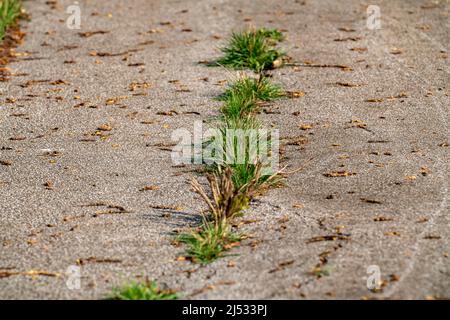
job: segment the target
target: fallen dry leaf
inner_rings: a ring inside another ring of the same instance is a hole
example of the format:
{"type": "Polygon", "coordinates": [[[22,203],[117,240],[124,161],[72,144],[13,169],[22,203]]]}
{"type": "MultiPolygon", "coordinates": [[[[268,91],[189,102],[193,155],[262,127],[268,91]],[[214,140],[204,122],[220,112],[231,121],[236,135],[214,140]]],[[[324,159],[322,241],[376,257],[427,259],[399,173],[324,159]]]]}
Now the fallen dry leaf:
{"type": "Polygon", "coordinates": [[[12,162],[10,161],[4,160],[0,160],[0,165],[9,166],[13,165],[12,164],[12,162]]]}
{"type": "Polygon", "coordinates": [[[77,34],[81,37],[86,38],[90,37],[94,35],[101,34],[106,34],[110,32],[108,31],[99,30],[97,31],[84,32],[80,32],[77,34]]]}
{"type": "Polygon", "coordinates": [[[141,191],[145,191],[158,190],[159,188],[158,186],[150,185],[148,186],[144,186],[144,187],[139,190],[141,191]]]}
{"type": "Polygon", "coordinates": [[[15,271],[4,270],[0,270],[0,278],[4,278],[12,276],[20,275],[29,276],[33,278],[40,276],[54,277],[58,277],[61,275],[58,273],[40,270],[31,270],[23,272],[15,271]]]}
{"type": "Polygon", "coordinates": [[[98,129],[98,130],[103,131],[110,131],[112,130],[112,126],[109,124],[103,124],[99,126],[98,129]]]}
{"type": "Polygon", "coordinates": [[[356,175],[356,173],[350,172],[346,170],[341,170],[343,171],[332,171],[328,173],[326,173],[322,174],[326,177],[346,177],[356,175]]]}
{"type": "Polygon", "coordinates": [[[91,256],[92,257],[84,258],[80,258],[76,260],[76,264],[79,265],[84,265],[90,263],[120,263],[123,261],[119,259],[103,258],[99,258],[91,256]]]}

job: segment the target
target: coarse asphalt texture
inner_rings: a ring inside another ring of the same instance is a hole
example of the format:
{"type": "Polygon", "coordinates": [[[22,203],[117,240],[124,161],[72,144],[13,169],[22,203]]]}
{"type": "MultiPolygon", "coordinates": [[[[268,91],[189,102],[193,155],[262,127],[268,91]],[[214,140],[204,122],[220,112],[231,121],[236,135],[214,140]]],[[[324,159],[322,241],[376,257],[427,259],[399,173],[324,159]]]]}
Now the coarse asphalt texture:
{"type": "Polygon", "coordinates": [[[80,1],[81,29],[67,28],[68,10],[73,1],[27,1],[23,2],[32,19],[20,23],[27,38],[17,50],[17,60],[9,65],[12,79],[0,83],[0,273],[0,299],[105,299],[113,288],[133,279],[155,278],[162,286],[174,289],[185,299],[435,299],[450,297],[449,125],[450,118],[449,21],[450,3],[446,1],[263,0],[251,1],[214,0],[206,1],[182,0],[80,1]],[[250,236],[230,252],[229,256],[203,267],[181,259],[183,247],[173,245],[174,232],[198,225],[204,205],[187,183],[198,167],[176,165],[171,161],[172,131],[183,128],[192,131],[195,121],[206,121],[217,114],[220,103],[214,100],[239,73],[198,62],[215,60],[231,32],[251,27],[279,28],[287,37],[279,46],[299,65],[270,70],[271,80],[287,90],[305,92],[303,96],[278,100],[265,107],[258,117],[267,127],[279,128],[282,147],[281,166],[290,171],[284,187],[272,189],[254,201],[240,222],[240,230],[250,236]],[[373,4],[380,7],[381,28],[373,30],[367,26],[367,6],[373,4]],[[379,267],[380,290],[368,290],[367,279],[379,267]],[[70,286],[70,266],[79,267],[81,288],[70,286]]]}

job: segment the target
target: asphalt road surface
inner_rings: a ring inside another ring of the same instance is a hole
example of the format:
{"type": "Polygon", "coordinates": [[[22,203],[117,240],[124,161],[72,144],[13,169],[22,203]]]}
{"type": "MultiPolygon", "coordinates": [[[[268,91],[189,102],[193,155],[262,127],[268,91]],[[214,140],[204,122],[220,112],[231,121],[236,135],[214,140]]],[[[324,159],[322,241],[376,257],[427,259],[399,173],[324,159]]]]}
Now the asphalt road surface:
{"type": "Polygon", "coordinates": [[[27,38],[17,50],[17,60],[8,66],[13,74],[10,81],[0,82],[0,276],[0,298],[104,299],[112,288],[131,279],[150,278],[178,291],[186,299],[280,299],[371,299],[450,298],[449,122],[450,86],[448,45],[450,41],[448,1],[336,1],[328,0],[238,1],[222,0],[200,1],[80,1],[81,29],[67,27],[69,1],[26,1],[24,5],[32,19],[20,22],[27,38]],[[186,182],[195,174],[195,166],[176,166],[171,161],[172,132],[182,127],[192,131],[194,122],[217,115],[220,104],[214,99],[238,73],[224,69],[208,67],[198,62],[216,59],[230,32],[251,26],[277,28],[288,36],[281,46],[298,66],[287,66],[271,71],[272,80],[287,90],[305,92],[305,96],[275,101],[258,116],[266,126],[279,128],[282,146],[282,164],[289,170],[304,169],[288,175],[285,187],[273,189],[254,201],[239,227],[251,237],[227,256],[205,267],[177,260],[184,248],[171,245],[174,230],[182,230],[199,222],[199,212],[205,207],[186,182]],[[380,7],[380,29],[367,24],[367,6],[372,4],[380,7]],[[367,281],[379,270],[381,289],[369,291],[367,281]],[[74,285],[69,270],[80,270],[80,288],[74,285]]]}

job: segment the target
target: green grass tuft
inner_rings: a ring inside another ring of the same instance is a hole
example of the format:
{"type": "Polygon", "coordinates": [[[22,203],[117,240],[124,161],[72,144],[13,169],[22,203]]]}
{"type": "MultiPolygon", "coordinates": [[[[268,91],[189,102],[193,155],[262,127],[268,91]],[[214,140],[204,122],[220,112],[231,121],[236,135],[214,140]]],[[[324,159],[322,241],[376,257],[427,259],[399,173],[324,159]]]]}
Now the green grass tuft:
{"type": "Polygon", "coordinates": [[[251,69],[258,73],[266,69],[270,69],[274,66],[274,62],[282,57],[285,54],[273,46],[282,36],[280,32],[275,30],[258,29],[260,30],[250,30],[238,33],[233,33],[229,42],[226,46],[221,49],[224,55],[224,56],[216,61],[217,64],[236,69],[251,69]]]}
{"type": "MultiPolygon", "coordinates": [[[[206,163],[213,164],[208,166],[208,171],[220,174],[225,167],[230,167],[232,170],[232,179],[234,186],[238,189],[252,181],[257,175],[257,162],[263,167],[270,164],[271,142],[271,136],[269,132],[265,135],[261,132],[256,130],[260,129],[261,125],[257,119],[253,115],[249,115],[241,117],[228,115],[221,118],[222,122],[218,129],[219,136],[212,138],[204,144],[209,150],[203,154],[206,163]],[[232,137],[229,130],[241,129],[241,135],[232,137]],[[267,148],[265,153],[260,153],[261,148],[267,148]],[[266,157],[264,159],[259,157],[259,154],[266,157]],[[253,136],[249,133],[256,132],[253,136]]],[[[268,182],[267,179],[275,172],[268,173],[259,175],[256,182],[256,186],[272,186],[281,183],[281,176],[273,177],[268,182]]]]}
{"type": "MultiPolygon", "coordinates": [[[[246,185],[250,183],[251,181],[255,179],[257,172],[257,165],[252,163],[247,162],[242,164],[234,164],[230,165],[233,171],[232,179],[233,183],[236,188],[241,188],[246,185]]],[[[278,175],[272,178],[271,174],[265,174],[267,175],[262,175],[257,179],[256,184],[256,188],[262,189],[267,187],[279,185],[282,181],[282,177],[278,175]]]]}
{"type": "Polygon", "coordinates": [[[111,294],[110,299],[117,300],[174,300],[179,298],[176,293],[170,290],[161,290],[155,281],[147,281],[139,283],[140,282],[132,282],[123,286],[124,287],[113,289],[113,293],[111,294]]]}
{"type": "Polygon", "coordinates": [[[253,97],[253,95],[246,95],[241,92],[233,90],[228,92],[226,97],[220,98],[221,99],[226,99],[226,100],[220,111],[225,118],[233,119],[237,119],[242,117],[247,118],[246,116],[256,111],[257,107],[256,101],[253,97]]]}
{"type": "Polygon", "coordinates": [[[260,28],[262,29],[258,29],[257,32],[266,38],[276,42],[280,42],[284,40],[284,36],[281,31],[280,31],[276,29],[270,29],[260,28]]]}
{"type": "Polygon", "coordinates": [[[191,182],[194,191],[202,197],[209,209],[209,214],[203,213],[203,225],[189,233],[178,236],[177,240],[187,246],[186,256],[194,262],[208,264],[223,256],[225,252],[242,240],[243,236],[233,232],[230,222],[235,218],[242,215],[244,210],[248,208],[251,200],[265,188],[280,182],[280,172],[269,171],[271,147],[271,134],[263,130],[257,130],[262,127],[254,115],[262,101],[270,101],[286,95],[280,87],[272,84],[265,75],[264,70],[281,66],[283,53],[275,48],[276,43],[283,40],[283,34],[275,29],[248,30],[241,33],[233,33],[228,45],[222,49],[224,56],[216,61],[216,65],[221,65],[237,69],[249,68],[258,73],[258,78],[243,77],[232,83],[218,99],[224,102],[214,130],[211,137],[203,143],[203,158],[207,167],[208,192],[194,177],[191,182]]]}
{"type": "Polygon", "coordinates": [[[234,100],[240,99],[243,101],[253,100],[254,101],[271,101],[281,97],[285,94],[284,93],[280,86],[274,85],[270,81],[267,77],[253,78],[249,78],[244,76],[240,78],[231,84],[226,90],[223,94],[218,97],[218,100],[224,101],[227,103],[234,100]]]}
{"type": "Polygon", "coordinates": [[[231,227],[224,221],[216,223],[214,222],[206,222],[197,230],[192,231],[191,233],[180,235],[177,240],[187,245],[186,256],[194,262],[205,264],[211,263],[217,259],[224,256],[224,253],[240,241],[242,237],[239,235],[231,231],[231,227]]]}
{"type": "Polygon", "coordinates": [[[20,15],[21,13],[21,0],[0,0],[0,41],[2,40],[8,27],[11,25],[13,25],[20,15]]]}

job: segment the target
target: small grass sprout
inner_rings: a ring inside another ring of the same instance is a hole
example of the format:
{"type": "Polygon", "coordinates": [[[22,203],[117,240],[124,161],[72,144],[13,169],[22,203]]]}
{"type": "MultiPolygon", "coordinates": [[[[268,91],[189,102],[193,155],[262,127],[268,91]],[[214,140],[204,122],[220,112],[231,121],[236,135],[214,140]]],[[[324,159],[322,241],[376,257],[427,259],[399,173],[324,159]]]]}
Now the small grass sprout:
{"type": "Polygon", "coordinates": [[[177,293],[172,290],[166,289],[161,289],[158,284],[154,281],[146,280],[145,282],[139,282],[133,281],[119,288],[115,288],[109,298],[113,300],[173,300],[178,299],[177,293]]]}

